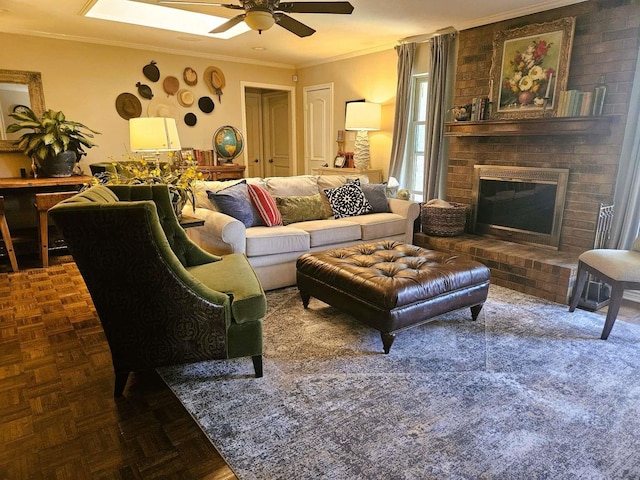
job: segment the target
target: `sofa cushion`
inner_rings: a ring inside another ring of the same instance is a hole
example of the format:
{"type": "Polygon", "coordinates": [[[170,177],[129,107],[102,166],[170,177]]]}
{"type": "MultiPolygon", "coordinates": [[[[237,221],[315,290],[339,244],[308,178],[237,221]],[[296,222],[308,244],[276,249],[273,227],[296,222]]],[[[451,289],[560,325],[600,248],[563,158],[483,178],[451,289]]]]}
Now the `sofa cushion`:
{"type": "Polygon", "coordinates": [[[323,205],[325,212],[325,218],[333,218],[333,210],[324,190],[336,188],[341,186],[347,182],[348,177],[344,175],[322,175],[318,177],[318,189],[321,194],[323,205]]]}
{"type": "Polygon", "coordinates": [[[331,219],[320,220],[301,222],[290,225],[305,231],[310,234],[310,247],[312,248],[320,246],[329,245],[358,240],[360,240],[361,234],[361,226],[357,223],[344,219],[337,220],[331,219]]]}
{"type": "Polygon", "coordinates": [[[404,235],[406,228],[406,219],[400,215],[392,213],[372,213],[372,214],[353,217],[349,217],[349,221],[360,224],[361,228],[361,240],[365,241],[398,235],[404,235]]]}
{"type": "Polygon", "coordinates": [[[300,176],[286,177],[269,177],[265,179],[265,188],[273,197],[298,196],[309,196],[319,193],[317,180],[317,176],[305,175],[300,176]]]}
{"type": "MultiPolygon", "coordinates": [[[[388,201],[386,194],[386,183],[371,183],[367,184],[360,184],[366,199],[370,204],[372,208],[371,213],[386,213],[390,212],[388,201]]],[[[347,181],[352,182],[352,179],[347,181]]]]}
{"type": "Polygon", "coordinates": [[[223,256],[221,260],[212,264],[207,264],[186,268],[191,274],[209,288],[232,296],[231,308],[234,320],[238,323],[250,322],[260,318],[266,313],[266,298],[254,271],[243,254],[231,254],[223,256]]]}
{"type": "Polygon", "coordinates": [[[217,211],[217,207],[211,200],[208,195],[207,191],[217,192],[238,183],[245,182],[248,184],[257,185],[264,188],[264,179],[257,177],[252,177],[235,180],[216,181],[202,180],[195,181],[195,192],[196,208],[205,208],[210,210],[217,211]]]}
{"type": "Polygon", "coordinates": [[[324,210],[320,193],[314,195],[302,196],[287,196],[283,197],[277,196],[275,198],[278,209],[282,216],[283,224],[286,225],[297,222],[324,219],[324,210]]]}
{"type": "Polygon", "coordinates": [[[248,192],[253,205],[257,211],[262,220],[264,225],[271,227],[272,226],[283,225],[282,217],[272,196],[264,189],[259,186],[248,184],[248,192]]]}
{"type": "Polygon", "coordinates": [[[371,206],[364,195],[359,180],[355,179],[352,183],[348,183],[333,189],[325,189],[324,191],[328,198],[332,208],[335,219],[349,217],[367,214],[371,211],[371,206]]]}
{"type": "Polygon", "coordinates": [[[277,254],[284,252],[304,252],[309,250],[310,246],[310,235],[306,232],[300,229],[286,226],[275,226],[273,227],[254,227],[246,230],[246,253],[247,257],[252,257],[277,254]]]}
{"type": "Polygon", "coordinates": [[[258,213],[252,203],[249,196],[246,181],[242,181],[216,192],[212,191],[208,191],[207,193],[212,202],[216,205],[218,211],[241,221],[247,228],[254,226],[264,225],[258,213]]]}

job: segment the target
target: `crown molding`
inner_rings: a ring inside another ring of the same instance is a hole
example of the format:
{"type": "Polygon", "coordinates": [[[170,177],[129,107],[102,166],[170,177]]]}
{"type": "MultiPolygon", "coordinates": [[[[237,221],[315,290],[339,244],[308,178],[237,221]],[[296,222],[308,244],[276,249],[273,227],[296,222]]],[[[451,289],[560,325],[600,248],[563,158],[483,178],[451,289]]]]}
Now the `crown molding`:
{"type": "Polygon", "coordinates": [[[6,33],[51,39],[63,40],[76,42],[147,51],[163,53],[181,56],[185,56],[230,62],[286,69],[295,70],[295,65],[273,62],[269,62],[225,55],[202,52],[195,52],[191,50],[172,49],[142,44],[99,39],[88,37],[60,34],[54,34],[47,32],[29,31],[18,29],[5,28],[1,33],[6,33]]]}
{"type": "Polygon", "coordinates": [[[495,15],[480,18],[470,22],[465,22],[453,25],[454,28],[459,31],[482,26],[516,18],[549,10],[585,2],[586,0],[550,0],[514,10],[512,10],[495,15]]]}

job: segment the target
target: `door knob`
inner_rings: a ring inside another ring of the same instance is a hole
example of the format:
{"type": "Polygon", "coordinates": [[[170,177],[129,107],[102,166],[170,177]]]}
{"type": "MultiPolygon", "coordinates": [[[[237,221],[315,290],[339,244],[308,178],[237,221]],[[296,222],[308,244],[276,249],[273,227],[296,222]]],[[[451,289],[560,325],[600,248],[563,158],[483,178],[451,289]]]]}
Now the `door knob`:
{"type": "Polygon", "coordinates": [[[254,163],[259,163],[259,159],[255,158],[257,159],[254,159],[254,163]]]}
{"type": "Polygon", "coordinates": [[[273,159],[269,159],[268,161],[269,163],[273,163],[275,161],[273,159]]]}

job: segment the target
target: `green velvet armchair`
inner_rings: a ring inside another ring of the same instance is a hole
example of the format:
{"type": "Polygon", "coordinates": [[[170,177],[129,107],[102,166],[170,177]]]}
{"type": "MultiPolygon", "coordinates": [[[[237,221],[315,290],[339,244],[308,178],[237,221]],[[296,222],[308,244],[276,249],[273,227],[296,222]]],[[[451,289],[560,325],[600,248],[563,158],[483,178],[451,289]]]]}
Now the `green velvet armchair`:
{"type": "Polygon", "coordinates": [[[256,378],[262,376],[262,319],[266,311],[266,298],[258,279],[244,255],[234,254],[218,257],[205,252],[188,238],[175,216],[166,185],[96,185],[58,204],[49,211],[63,235],[90,293],[110,346],[115,374],[114,396],[122,396],[130,372],[170,365],[208,360],[252,356],[256,378]]]}

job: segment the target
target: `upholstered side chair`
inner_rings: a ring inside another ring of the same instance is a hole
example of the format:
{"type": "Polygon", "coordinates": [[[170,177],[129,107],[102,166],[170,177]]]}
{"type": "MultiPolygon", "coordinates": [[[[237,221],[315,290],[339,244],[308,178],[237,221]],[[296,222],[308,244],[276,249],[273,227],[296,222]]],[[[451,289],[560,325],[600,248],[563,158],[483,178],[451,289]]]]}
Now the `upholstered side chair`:
{"type": "Polygon", "coordinates": [[[579,257],[577,279],[571,296],[569,312],[573,312],[577,306],[581,294],[583,290],[589,273],[611,286],[611,292],[605,324],[600,338],[606,340],[609,335],[617,317],[622,300],[624,290],[640,290],[640,236],[633,243],[631,250],[595,249],[584,252],[579,257]]]}
{"type": "Polygon", "coordinates": [[[183,363],[248,356],[252,357],[256,377],[262,376],[262,319],[266,311],[266,298],[258,279],[244,255],[234,254],[218,257],[205,252],[189,239],[179,224],[172,207],[167,185],[97,185],[59,203],[49,211],[64,238],[88,288],[110,346],[115,374],[114,396],[122,396],[130,372],[183,363]]]}

